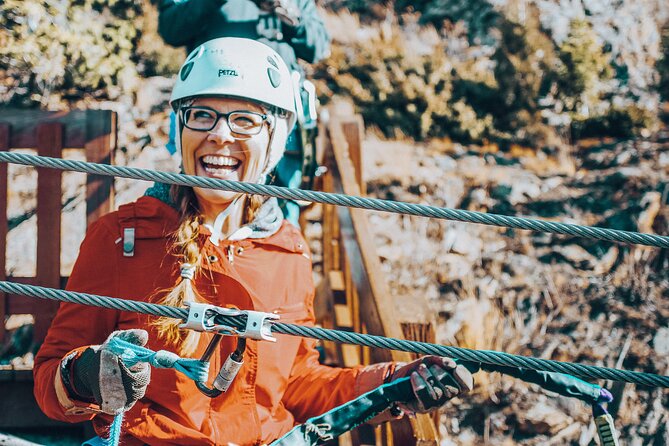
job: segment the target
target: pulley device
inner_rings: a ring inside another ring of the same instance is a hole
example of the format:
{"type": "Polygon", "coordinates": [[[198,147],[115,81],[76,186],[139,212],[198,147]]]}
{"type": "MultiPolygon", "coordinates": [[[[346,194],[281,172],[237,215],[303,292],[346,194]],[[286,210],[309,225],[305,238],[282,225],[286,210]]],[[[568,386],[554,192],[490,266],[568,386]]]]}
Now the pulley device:
{"type": "Polygon", "coordinates": [[[213,332],[214,335],[200,359],[201,362],[207,363],[225,335],[238,337],[236,348],[227,358],[213,382],[212,387],[208,387],[206,382],[200,381],[196,382],[197,388],[206,396],[214,398],[227,391],[243,364],[243,356],[246,346],[246,339],[263,340],[277,342],[271,332],[271,321],[280,319],[277,314],[271,313],[220,307],[208,304],[189,301],[187,321],[178,327],[203,332],[213,332]],[[234,319],[247,321],[243,329],[233,323],[234,319]],[[224,320],[230,324],[219,323],[224,320]]]}

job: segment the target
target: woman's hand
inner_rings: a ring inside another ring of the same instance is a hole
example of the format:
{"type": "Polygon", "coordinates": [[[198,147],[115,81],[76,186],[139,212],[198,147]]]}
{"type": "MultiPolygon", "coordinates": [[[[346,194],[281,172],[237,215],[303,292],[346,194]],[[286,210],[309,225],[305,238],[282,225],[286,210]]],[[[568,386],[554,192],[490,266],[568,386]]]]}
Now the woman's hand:
{"type": "Polygon", "coordinates": [[[415,399],[407,402],[398,402],[401,409],[414,413],[426,413],[441,407],[452,398],[473,390],[473,378],[471,374],[464,366],[456,364],[452,359],[435,356],[425,356],[410,363],[398,366],[387,382],[409,376],[415,399]]]}
{"type": "Polygon", "coordinates": [[[72,375],[73,390],[83,399],[93,400],[100,405],[102,412],[114,415],[131,408],[137,400],[143,397],[150,379],[150,364],[140,362],[130,368],[126,367],[121,358],[106,347],[111,338],[117,337],[131,343],[142,346],[146,345],[148,338],[148,334],[145,330],[137,329],[114,331],[103,344],[89,347],[74,361],[72,375]]]}

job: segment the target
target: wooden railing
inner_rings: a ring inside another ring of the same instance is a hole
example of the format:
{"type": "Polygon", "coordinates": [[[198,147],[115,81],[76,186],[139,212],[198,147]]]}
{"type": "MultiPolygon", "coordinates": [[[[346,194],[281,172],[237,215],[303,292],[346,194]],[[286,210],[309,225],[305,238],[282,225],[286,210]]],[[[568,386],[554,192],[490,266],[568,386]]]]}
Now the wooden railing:
{"type": "MultiPolygon", "coordinates": [[[[406,338],[434,343],[434,331],[429,323],[409,322],[399,317],[378,257],[366,216],[366,211],[352,208],[323,205],[322,214],[323,281],[318,288],[316,307],[318,322],[325,327],[399,338],[406,338]]],[[[323,163],[327,170],[321,179],[323,191],[359,195],[365,195],[365,184],[363,178],[363,159],[364,153],[362,145],[364,126],[361,116],[355,115],[345,118],[331,111],[329,121],[321,130],[320,142],[324,158],[323,163]]],[[[404,419],[375,428],[363,426],[350,434],[340,438],[340,445],[357,444],[414,445],[436,445],[438,436],[434,418],[425,414],[412,419],[404,419]]],[[[388,360],[408,362],[414,358],[408,353],[325,343],[325,349],[331,356],[335,356],[339,365],[350,366],[388,360]]]]}
{"type": "MultiPolygon", "coordinates": [[[[111,164],[116,143],[116,113],[104,110],[79,110],[64,112],[0,108],[0,152],[15,149],[35,149],[38,155],[61,158],[63,149],[81,149],[85,151],[86,161],[111,164]]],[[[6,218],[0,218],[0,279],[27,284],[58,288],[64,287],[67,277],[61,277],[61,242],[62,170],[38,168],[36,217],[37,221],[37,238],[36,273],[34,277],[6,277],[8,222],[6,218]]],[[[52,425],[57,423],[46,418],[37,407],[32,394],[32,370],[23,370],[4,366],[0,373],[0,427],[19,428],[52,425]]],[[[42,342],[58,306],[58,302],[29,298],[0,292],[0,346],[4,345],[6,316],[17,314],[29,314],[34,316],[33,348],[42,342]]],[[[86,217],[87,225],[113,209],[113,178],[88,175],[86,186],[86,217]]],[[[0,163],[0,213],[6,216],[8,199],[8,163],[0,163]]]]}

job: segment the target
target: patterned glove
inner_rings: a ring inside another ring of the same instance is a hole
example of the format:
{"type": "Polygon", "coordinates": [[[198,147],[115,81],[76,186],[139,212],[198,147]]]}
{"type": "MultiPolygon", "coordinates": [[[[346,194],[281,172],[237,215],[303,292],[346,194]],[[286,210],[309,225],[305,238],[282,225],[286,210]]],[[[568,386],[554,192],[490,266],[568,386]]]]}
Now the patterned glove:
{"type": "Polygon", "coordinates": [[[301,12],[293,0],[253,0],[262,11],[275,14],[283,23],[294,27],[300,24],[301,12]]]}
{"type": "Polygon", "coordinates": [[[471,374],[464,366],[456,364],[452,359],[435,356],[425,356],[407,364],[399,364],[387,382],[408,376],[410,376],[411,384],[415,399],[407,402],[398,402],[401,409],[413,413],[426,413],[442,407],[452,398],[473,390],[473,378],[471,374]]]}
{"type": "Polygon", "coordinates": [[[148,342],[148,334],[145,330],[137,329],[114,331],[103,344],[89,347],[75,361],[73,365],[72,379],[75,392],[83,399],[93,400],[100,405],[102,412],[113,415],[129,409],[134,405],[136,401],[143,397],[150,379],[150,366],[146,363],[138,363],[130,368],[126,367],[121,358],[107,348],[109,340],[116,337],[143,347],[148,342]]]}

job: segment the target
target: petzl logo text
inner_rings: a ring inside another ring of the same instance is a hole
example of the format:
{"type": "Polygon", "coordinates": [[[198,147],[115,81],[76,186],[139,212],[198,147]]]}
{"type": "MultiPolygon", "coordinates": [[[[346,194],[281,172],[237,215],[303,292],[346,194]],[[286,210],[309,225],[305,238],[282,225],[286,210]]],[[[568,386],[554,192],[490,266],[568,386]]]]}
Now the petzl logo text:
{"type": "Polygon", "coordinates": [[[219,69],[218,72],[218,77],[227,76],[238,76],[238,74],[236,70],[230,69],[219,69]]]}

